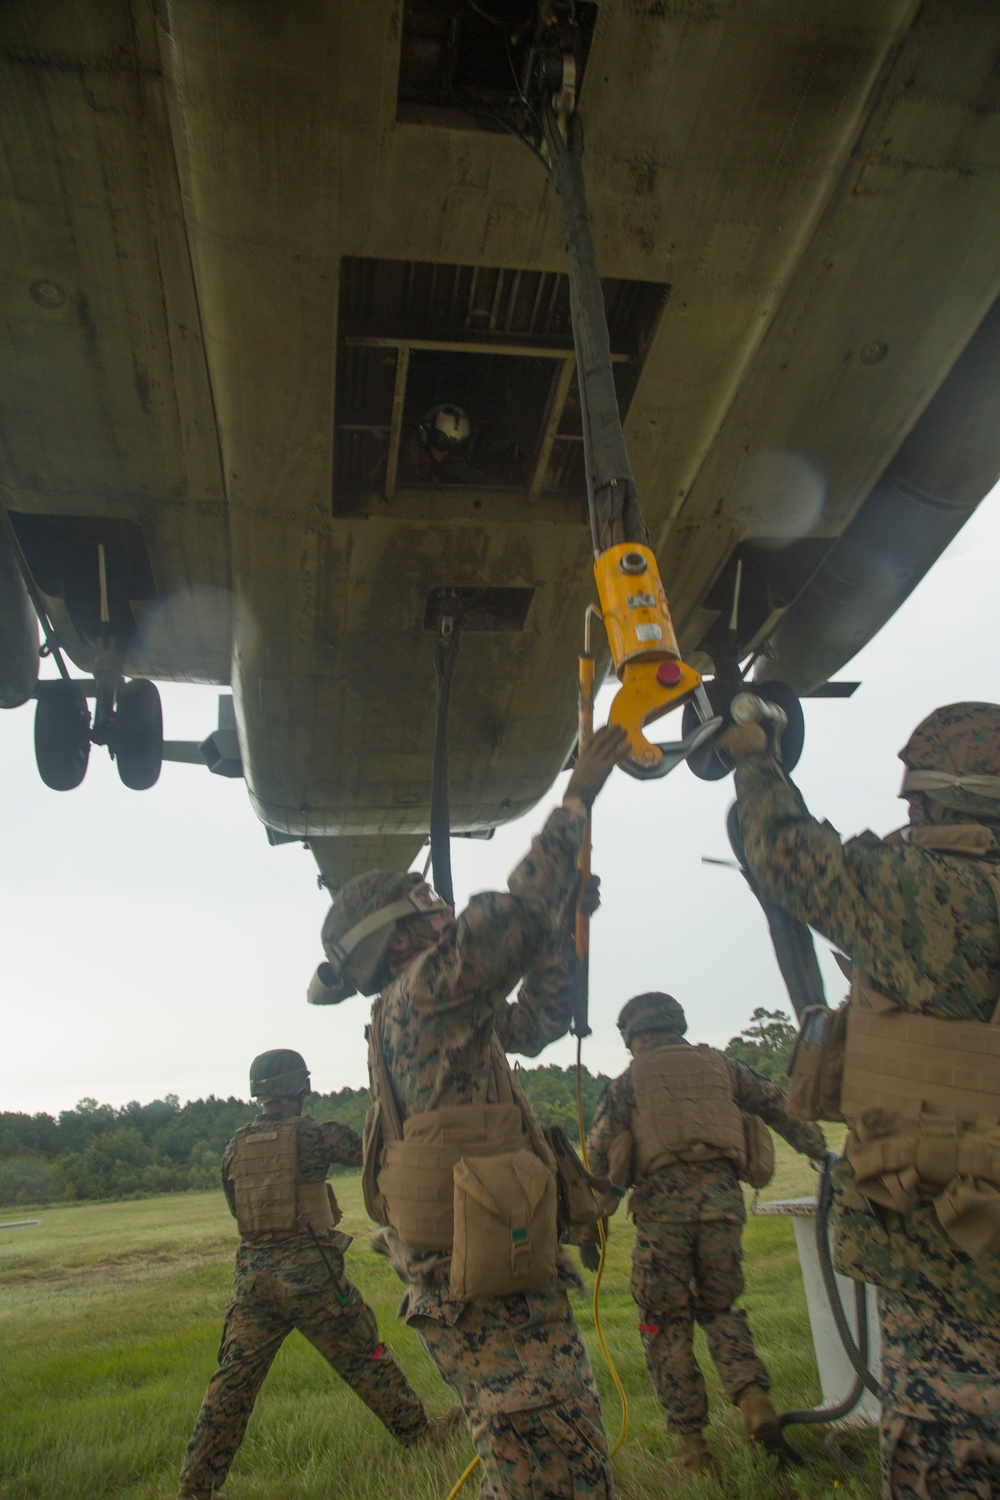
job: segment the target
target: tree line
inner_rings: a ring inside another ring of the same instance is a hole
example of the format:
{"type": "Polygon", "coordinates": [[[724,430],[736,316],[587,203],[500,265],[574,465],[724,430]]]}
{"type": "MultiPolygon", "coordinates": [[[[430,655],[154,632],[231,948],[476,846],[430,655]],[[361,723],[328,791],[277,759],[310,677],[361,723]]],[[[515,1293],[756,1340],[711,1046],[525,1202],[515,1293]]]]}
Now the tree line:
{"type": "MultiPolygon", "coordinates": [[[[181,1105],[176,1095],[143,1104],[135,1101],[118,1108],[86,1098],[58,1115],[0,1112],[0,1207],[133,1197],[217,1187],[221,1155],[237,1128],[256,1116],[257,1105],[234,1097],[198,1099],[181,1105]]],[[[796,1029],[782,1013],[756,1010],[744,1032],[730,1041],[725,1051],[781,1083],[796,1029]]],[[[573,1141],[577,1136],[576,1068],[547,1065],[519,1071],[519,1079],[542,1125],[561,1125],[573,1141]]],[[[368,1090],[345,1088],[333,1093],[309,1095],[305,1111],[319,1121],[336,1119],[361,1132],[369,1099],[368,1090]]],[[[608,1076],[582,1069],[583,1117],[588,1128],[608,1076]]]]}

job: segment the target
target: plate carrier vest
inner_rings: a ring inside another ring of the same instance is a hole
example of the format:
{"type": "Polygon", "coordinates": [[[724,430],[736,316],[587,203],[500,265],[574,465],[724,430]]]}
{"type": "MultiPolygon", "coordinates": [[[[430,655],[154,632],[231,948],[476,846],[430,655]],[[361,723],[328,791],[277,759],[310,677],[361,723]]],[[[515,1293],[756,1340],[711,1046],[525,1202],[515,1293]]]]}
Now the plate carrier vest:
{"type": "Polygon", "coordinates": [[[365,1124],[363,1186],[368,1213],[379,1222],[388,1222],[408,1249],[450,1255],[449,1292],[454,1298],[499,1297],[548,1287],[556,1274],[560,1218],[565,1226],[593,1224],[600,1214],[596,1195],[610,1185],[589,1175],[563,1136],[555,1151],[536,1120],[494,1031],[491,1038],[488,1094],[498,1102],[445,1106],[403,1118],[386,1068],[381,1039],[383,1001],[376,1000],[368,1033],[372,1103],[365,1124]]]}
{"type": "Polygon", "coordinates": [[[708,1045],[665,1044],[640,1052],[631,1060],[630,1071],[636,1102],[631,1128],[634,1144],[634,1173],[637,1180],[679,1162],[701,1162],[725,1157],[733,1162],[741,1176],[748,1166],[745,1118],[734,1098],[729,1068],[724,1058],[708,1045]]]}
{"type": "MultiPolygon", "coordinates": [[[[1000,1247],[1000,1000],[989,1022],[951,1019],[909,1011],[879,992],[871,978],[854,966],[847,1008],[830,1014],[822,1044],[803,1043],[808,1029],[806,1015],[791,1069],[794,1086],[799,1071],[816,1119],[822,1100],[839,1097],[840,1116],[849,1126],[845,1152],[860,1190],[872,1204],[904,1213],[923,1200],[932,1200],[939,1222],[952,1241],[974,1259],[1000,1247]]],[[[983,825],[931,825],[911,830],[911,845],[970,860],[991,886],[1000,913],[1000,867],[976,857],[995,845],[991,831],[983,825]]]]}
{"type": "Polygon", "coordinates": [[[300,1129],[312,1127],[314,1122],[302,1117],[273,1117],[273,1128],[263,1128],[269,1117],[263,1116],[250,1125],[241,1127],[234,1137],[230,1171],[234,1192],[237,1222],[241,1235],[265,1234],[291,1237],[312,1231],[319,1233],[334,1228],[341,1216],[327,1182],[303,1182],[298,1163],[298,1141],[300,1129]]]}

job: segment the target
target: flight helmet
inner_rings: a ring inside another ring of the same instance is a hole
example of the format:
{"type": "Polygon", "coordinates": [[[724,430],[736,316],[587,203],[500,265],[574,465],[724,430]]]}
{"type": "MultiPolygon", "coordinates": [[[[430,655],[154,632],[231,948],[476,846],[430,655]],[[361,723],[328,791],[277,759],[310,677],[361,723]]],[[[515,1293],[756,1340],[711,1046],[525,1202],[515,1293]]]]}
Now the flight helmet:
{"type": "Polygon", "coordinates": [[[630,999],[622,1009],[618,1017],[617,1024],[627,1047],[631,1047],[634,1034],[645,1031],[666,1031],[682,1037],[687,1028],[686,1016],[682,1006],[671,995],[660,992],[645,992],[630,999]]]}
{"type": "Polygon", "coordinates": [[[321,965],[308,997],[312,1003],[338,1003],[358,991],[366,995],[376,994],[391,978],[385,955],[397,920],[419,917],[450,909],[417,872],[371,870],[349,881],[338,891],[323,924],[321,938],[328,962],[321,965]]]}
{"type": "Polygon", "coordinates": [[[294,1099],[310,1092],[310,1073],[300,1052],[289,1049],[272,1049],[259,1054],[252,1062],[249,1076],[251,1096],[258,1099],[271,1098],[287,1098],[294,1099]]]}
{"type": "Polygon", "coordinates": [[[900,793],[905,798],[921,793],[939,808],[944,808],[946,821],[970,820],[1000,824],[1000,704],[966,702],[947,705],[935,710],[917,726],[899,757],[906,767],[900,793]]]}
{"type": "Polygon", "coordinates": [[[420,436],[425,447],[439,453],[445,454],[461,450],[467,445],[471,432],[471,426],[468,416],[460,406],[450,403],[442,403],[429,410],[420,424],[420,436]]]}

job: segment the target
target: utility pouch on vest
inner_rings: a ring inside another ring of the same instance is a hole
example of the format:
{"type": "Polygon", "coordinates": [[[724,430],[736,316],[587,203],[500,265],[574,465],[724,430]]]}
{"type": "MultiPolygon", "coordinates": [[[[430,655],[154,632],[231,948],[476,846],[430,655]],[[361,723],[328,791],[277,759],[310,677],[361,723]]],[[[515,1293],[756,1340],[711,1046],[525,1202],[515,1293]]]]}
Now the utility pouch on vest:
{"type": "Polygon", "coordinates": [[[847,1027],[847,1002],[835,1010],[820,1006],[809,1007],[804,1011],[800,1030],[789,1069],[789,1086],[786,1105],[788,1113],[795,1118],[812,1121],[843,1121],[840,1100],[847,1027]]]}
{"type": "Polygon", "coordinates": [[[504,1297],[516,1292],[539,1291],[555,1277],[557,1234],[557,1195],[555,1174],[531,1152],[524,1149],[502,1155],[462,1158],[454,1166],[454,1240],[451,1264],[450,1294],[458,1298],[504,1297]]]}
{"type": "Polygon", "coordinates": [[[454,1167],[461,1158],[491,1157],[519,1151],[525,1143],[520,1112],[515,1105],[453,1105],[410,1116],[403,1124],[403,1139],[387,1143],[382,1154],[384,1164],[377,1175],[377,1190],[386,1204],[388,1219],[404,1243],[416,1249],[447,1252],[452,1246],[454,1218],[454,1167]]]}
{"type": "Polygon", "coordinates": [[[773,1143],[770,1132],[764,1121],[745,1111],[743,1115],[746,1138],[746,1168],[741,1174],[742,1180],[755,1189],[763,1188],[770,1182],[774,1174],[775,1162],[773,1143]]]}
{"type": "Polygon", "coordinates": [[[863,974],[853,988],[849,1012],[841,1101],[850,1128],[845,1150],[859,1189],[872,1204],[904,1214],[930,1199],[942,1229],[963,1252],[976,1260],[1000,1246],[1000,1005],[990,1022],[948,1019],[905,1010],[880,993],[863,974]]]}
{"type": "MultiPolygon", "coordinates": [[[[609,1177],[592,1174],[584,1165],[565,1132],[560,1126],[551,1126],[543,1130],[555,1160],[557,1177],[558,1219],[560,1234],[577,1227],[593,1225],[602,1216],[598,1200],[612,1191],[609,1177]]],[[[572,1233],[567,1237],[572,1241],[572,1233]]]]}

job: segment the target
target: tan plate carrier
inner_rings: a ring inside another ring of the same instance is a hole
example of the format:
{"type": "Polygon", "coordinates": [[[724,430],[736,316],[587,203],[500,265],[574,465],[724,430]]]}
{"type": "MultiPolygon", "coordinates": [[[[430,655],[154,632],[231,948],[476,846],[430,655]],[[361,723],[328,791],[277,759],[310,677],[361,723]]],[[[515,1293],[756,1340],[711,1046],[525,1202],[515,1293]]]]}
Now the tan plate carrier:
{"type": "MultiPolygon", "coordinates": [[[[381,1002],[376,1000],[368,1033],[368,1058],[374,1098],[365,1123],[363,1186],[368,1213],[379,1222],[390,1224],[408,1248],[451,1254],[450,1291],[455,1297],[498,1297],[521,1291],[538,1291],[555,1277],[558,1236],[557,1161],[494,1033],[490,1053],[490,1090],[498,1103],[446,1105],[403,1119],[383,1054],[381,1002]]],[[[596,1200],[590,1221],[597,1219],[596,1200]]]]}
{"type": "Polygon", "coordinates": [[[667,1044],[641,1051],[631,1060],[630,1071],[637,1105],[632,1118],[633,1157],[632,1168],[636,1180],[675,1164],[726,1158],[733,1162],[740,1177],[755,1188],[765,1186],[774,1172],[774,1154],[770,1134],[763,1121],[742,1111],[734,1099],[731,1076],[726,1058],[708,1045],[667,1044]]]}
{"type": "Polygon", "coordinates": [[[298,1164],[298,1134],[301,1129],[313,1125],[311,1120],[294,1117],[274,1121],[273,1128],[243,1127],[235,1134],[230,1169],[238,1226],[242,1235],[261,1234],[292,1235],[332,1229],[341,1217],[327,1182],[302,1182],[298,1164]]]}
{"type": "MultiPolygon", "coordinates": [[[[801,1118],[830,1118],[831,1101],[837,1099],[838,1116],[850,1126],[845,1151],[860,1190],[873,1204],[905,1213],[922,1200],[931,1200],[941,1226],[958,1247],[974,1258],[1000,1248],[1000,1001],[989,1022],[947,1019],[909,1011],[879,992],[871,979],[855,967],[848,1004],[829,1016],[822,1042],[808,1041],[811,1013],[806,1014],[792,1063],[790,1101],[801,1118]]],[[[942,830],[920,828],[914,842],[952,856],[965,853],[958,841],[959,825],[942,830]]],[[[1000,907],[1000,868],[978,859],[973,863],[989,882],[1000,907]]],[[[973,826],[966,858],[981,852],[982,826],[973,826]]]]}

